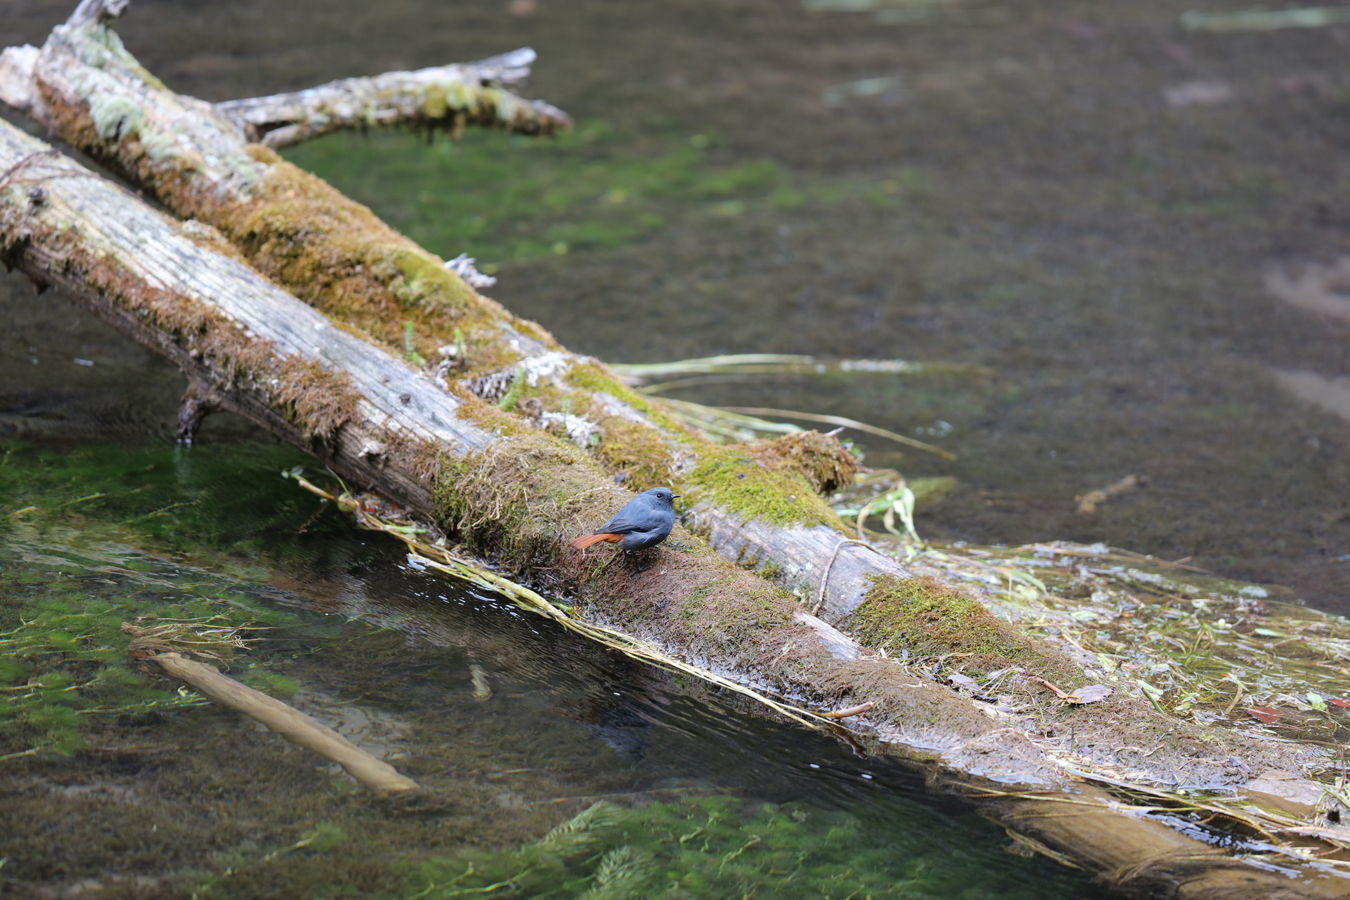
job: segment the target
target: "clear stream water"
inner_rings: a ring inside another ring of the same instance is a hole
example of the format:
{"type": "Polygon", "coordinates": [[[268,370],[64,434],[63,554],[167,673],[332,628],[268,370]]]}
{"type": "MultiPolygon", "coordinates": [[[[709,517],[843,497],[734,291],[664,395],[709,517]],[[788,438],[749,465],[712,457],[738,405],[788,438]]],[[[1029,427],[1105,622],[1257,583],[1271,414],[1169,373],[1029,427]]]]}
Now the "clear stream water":
{"type": "MultiPolygon", "coordinates": [[[[340,77],[478,58],[528,44],[541,54],[529,89],[577,117],[573,135],[547,143],[472,133],[459,145],[420,135],[345,136],[289,153],[445,258],[467,251],[501,278],[490,295],[551,329],[567,346],[611,361],[642,362],[740,351],[979,363],[993,374],[979,378],[718,381],[686,385],[673,395],[706,402],[844,414],[940,443],[961,457],[953,464],[861,439],[869,463],[959,479],[959,491],[918,518],[925,537],[988,543],[1074,538],[1180,559],[1343,613],[1349,606],[1346,422],[1281,390],[1277,372],[1308,371],[1333,387],[1345,373],[1346,323],[1281,304],[1264,287],[1271,268],[1334,263],[1347,249],[1344,29],[1205,36],[1180,29],[1185,3],[1009,2],[992,14],[903,26],[863,13],[811,13],[787,1],[200,4],[141,0],[118,26],[130,50],[174,88],[212,101],[298,88],[340,77]],[[1133,473],[1148,482],[1086,516],[1073,499],[1133,473]],[[1192,83],[1225,85],[1227,101],[1176,106],[1165,91],[1192,83]],[[837,86],[887,77],[876,95],[837,86]]],[[[8,686],[0,738],[0,762],[0,880],[19,895],[62,896],[103,877],[103,896],[446,896],[507,881],[525,896],[620,892],[626,871],[652,896],[1091,896],[1100,888],[1050,863],[1003,852],[1008,838],[962,807],[926,795],[916,775],[765,720],[724,698],[613,658],[485,597],[404,570],[396,547],[354,532],[277,474],[304,461],[236,419],[214,417],[190,454],[167,444],[182,376],[63,301],[12,276],[0,280],[1,628],[8,686]],[[417,778],[463,797],[452,809],[407,811],[372,804],[306,755],[125,665],[119,622],[176,611],[271,628],[236,664],[239,673],[339,723],[417,778]],[[537,846],[544,833],[606,797],[621,807],[575,847],[537,846]]],[[[40,42],[73,4],[35,0],[0,5],[3,43],[40,42]]]]}
{"type": "Polygon", "coordinates": [[[362,532],[278,473],[305,460],[293,450],[218,435],[210,447],[46,449],[37,442],[10,445],[0,469],[4,539],[0,547],[0,684],[0,855],[6,896],[217,897],[451,897],[496,885],[502,897],[1075,897],[1093,893],[1092,881],[1041,857],[1012,855],[1007,835],[958,802],[926,791],[923,772],[861,755],[831,737],[768,721],[752,706],[612,654],[494,596],[406,567],[399,545],[362,532]],[[336,768],[227,710],[197,700],[129,662],[123,624],[154,625],[188,618],[202,627],[238,627],[253,646],[226,654],[230,675],[307,710],[436,793],[442,802],[408,808],[374,801],[336,768]],[[588,812],[608,822],[548,841],[549,830],[588,812]]]}

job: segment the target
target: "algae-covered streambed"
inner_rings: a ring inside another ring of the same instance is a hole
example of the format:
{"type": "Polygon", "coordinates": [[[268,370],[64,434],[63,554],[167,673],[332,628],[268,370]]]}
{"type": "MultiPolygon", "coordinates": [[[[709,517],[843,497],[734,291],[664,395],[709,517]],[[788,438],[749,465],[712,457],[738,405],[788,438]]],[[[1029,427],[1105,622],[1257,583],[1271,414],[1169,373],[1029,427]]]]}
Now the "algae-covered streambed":
{"type": "Polygon", "coordinates": [[[768,722],[736,699],[625,660],[518,609],[507,600],[407,569],[396,542],[359,531],[280,473],[305,460],[289,450],[243,442],[187,451],[170,447],[54,449],[10,443],[0,453],[0,874],[7,896],[200,897],[450,897],[482,892],[521,897],[1071,897],[1089,888],[1087,879],[1042,858],[1011,855],[1006,835],[968,810],[926,794],[921,774],[853,753],[830,738],[768,722]],[[411,806],[373,799],[334,766],[130,660],[122,622],[152,625],[172,619],[240,639],[220,660],[232,676],[308,711],[437,793],[437,803],[411,806]]]}

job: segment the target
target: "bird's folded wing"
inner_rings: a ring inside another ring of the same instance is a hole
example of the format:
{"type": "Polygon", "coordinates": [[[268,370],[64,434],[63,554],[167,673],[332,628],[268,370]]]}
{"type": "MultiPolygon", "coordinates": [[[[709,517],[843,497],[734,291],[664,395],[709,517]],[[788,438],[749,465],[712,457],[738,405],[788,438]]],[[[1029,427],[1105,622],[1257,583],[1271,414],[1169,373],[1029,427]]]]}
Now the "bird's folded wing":
{"type": "Polygon", "coordinates": [[[648,530],[651,525],[644,525],[633,520],[622,511],[613,517],[596,531],[596,533],[605,533],[626,534],[635,531],[648,530]]]}

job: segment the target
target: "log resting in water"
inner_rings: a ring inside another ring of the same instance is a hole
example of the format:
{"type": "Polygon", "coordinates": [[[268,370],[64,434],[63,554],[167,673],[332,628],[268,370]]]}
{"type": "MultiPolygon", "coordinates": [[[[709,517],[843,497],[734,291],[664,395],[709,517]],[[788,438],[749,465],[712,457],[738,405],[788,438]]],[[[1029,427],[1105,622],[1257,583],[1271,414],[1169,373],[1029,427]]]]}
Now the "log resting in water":
{"type": "MultiPolygon", "coordinates": [[[[834,555],[843,538],[837,518],[816,492],[850,475],[852,462],[834,440],[790,437],[779,443],[782,453],[757,459],[704,442],[627,388],[594,360],[567,352],[539,325],[517,318],[443,268],[443,261],[396,233],[365,208],[246,138],[246,127],[221,111],[250,108],[251,100],[213,106],[170,92],[132,58],[92,11],[54,30],[44,48],[10,48],[0,58],[0,97],[149,191],[178,216],[207,224],[221,232],[249,264],[322,313],[369,336],[393,355],[442,359],[441,349],[460,348],[427,373],[457,394],[499,402],[524,366],[525,390],[516,408],[532,422],[575,434],[597,461],[633,491],[677,483],[695,512],[691,522],[720,549],[739,561],[778,572],[782,584],[802,596],[817,596],[827,562],[834,556],[821,616],[835,623],[863,601],[876,573],[904,577],[908,572],[888,556],[854,545],[834,555]]],[[[361,103],[361,97],[336,98],[337,83],[324,87],[326,104],[361,103]]],[[[196,415],[213,407],[188,398],[195,405],[184,425],[189,433],[196,415]]]]}
{"type": "MultiPolygon", "coordinates": [[[[872,550],[849,545],[807,479],[834,458],[829,440],[811,436],[764,449],[718,448],[696,443],[643,399],[627,393],[597,362],[569,354],[538,326],[515,318],[444,270],[436,259],[327,186],[290,168],[205,104],[170,93],[134,62],[96,18],[58,28],[34,64],[30,98],[62,135],[153,192],[187,222],[174,221],[8,125],[0,128],[0,248],[6,263],[59,290],[180,367],[209,404],[238,412],[310,452],[362,487],[373,486],[540,582],[575,593],[584,613],[775,690],[840,706],[875,705],[849,723],[889,755],[938,757],[952,782],[966,787],[1016,784],[1074,801],[1070,818],[1055,804],[1019,796],[989,808],[998,819],[1132,887],[1161,887],[1185,897],[1342,896],[1348,883],[1328,873],[1302,869],[1296,883],[1134,813],[1092,788],[1070,783],[1027,738],[989,718],[956,693],[862,649],[821,621],[801,614],[797,597],[714,554],[702,540],[679,527],[661,548],[615,566],[568,549],[566,540],[595,525],[631,496],[610,477],[617,468],[644,488],[643,477],[665,477],[697,497],[695,521],[724,553],[781,569],[788,585],[811,592],[833,557],[825,619],[836,621],[883,576],[905,576],[898,563],[872,550]],[[503,411],[491,403],[518,377],[557,390],[608,430],[593,455],[544,425],[543,416],[503,411]],[[389,325],[412,317],[432,342],[460,328],[467,350],[455,370],[432,370],[391,355],[389,325]],[[752,516],[724,498],[774,495],[780,506],[752,516]],[[289,286],[309,304],[300,303],[245,262],[289,286]]],[[[1297,768],[1290,751],[1274,742],[1249,740],[1240,749],[1252,769],[1297,768]]],[[[1221,755],[1188,723],[1168,719],[1180,742],[1206,755],[1221,755]]],[[[1075,717],[1081,740],[1126,743],[1127,736],[1075,717]]],[[[1118,721],[1161,717],[1139,701],[1117,696],[1118,721]]],[[[1082,665],[1045,647],[1037,659],[1065,674],[1082,665]]]]}

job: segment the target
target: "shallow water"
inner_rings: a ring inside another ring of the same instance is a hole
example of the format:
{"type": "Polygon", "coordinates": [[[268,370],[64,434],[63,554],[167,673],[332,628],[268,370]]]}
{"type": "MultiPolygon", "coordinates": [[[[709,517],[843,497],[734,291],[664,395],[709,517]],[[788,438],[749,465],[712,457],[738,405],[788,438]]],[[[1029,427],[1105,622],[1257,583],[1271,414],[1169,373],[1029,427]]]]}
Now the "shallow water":
{"type": "Polygon", "coordinates": [[[319,897],[350,889],[368,897],[455,896],[455,890],[515,879],[506,896],[575,897],[595,888],[603,853],[630,854],[645,896],[681,898],[740,896],[1071,897],[1091,882],[1046,860],[1009,855],[1001,831],[953,801],[927,796],[921,772],[855,754],[836,740],[770,721],[737,699],[628,661],[514,607],[510,602],[407,567],[395,542],[359,532],[278,474],[298,460],[290,449],[220,442],[212,448],[84,451],[72,454],[10,445],[3,460],[0,561],[0,675],[6,700],[0,711],[0,849],[7,896],[65,896],[99,883],[102,897],[319,897]],[[371,801],[340,771],[231,712],[202,702],[127,660],[124,620],[148,627],[167,617],[246,627],[252,647],[231,653],[229,674],[312,713],[444,798],[438,805],[406,809],[371,801]],[[603,799],[614,822],[572,850],[520,850],[603,799]]]}
{"type": "MultiPolygon", "coordinates": [[[[528,44],[541,52],[530,89],[578,118],[574,136],[545,144],[471,134],[460,147],[414,135],[329,138],[290,154],[446,258],[468,251],[502,278],[490,295],[550,329],[569,347],[620,363],[767,351],[979,363],[996,373],[984,379],[708,381],[677,393],[698,401],[843,414],[941,443],[961,456],[951,464],[862,439],[869,463],[960,479],[961,490],[918,518],[925,537],[987,543],[1058,539],[1105,542],[1269,584],[1335,612],[1350,610],[1347,424],[1280,391],[1275,370],[1344,375],[1347,325],[1279,303],[1262,286],[1270,266],[1333,262],[1345,251],[1346,33],[1335,28],[1256,35],[1188,35],[1176,23],[1187,2],[1005,4],[1002,23],[879,24],[870,14],[812,15],[787,2],[560,3],[426,3],[138,3],[118,27],[130,49],[174,88],[211,100],[303,87],[332,78],[476,58],[528,44]],[[1163,90],[1193,81],[1226,82],[1236,99],[1211,106],[1169,107],[1163,90]],[[1132,473],[1149,482],[1084,516],[1073,499],[1132,473]],[[887,93],[826,104],[830,86],[881,76],[899,78],[887,93]]],[[[726,867],[752,883],[741,862],[791,874],[760,850],[793,855],[816,843],[822,818],[859,851],[863,873],[923,896],[1070,896],[1095,890],[1055,869],[1003,853],[1003,835],[959,808],[926,800],[913,774],[853,758],[839,745],[766,723],[735,703],[612,658],[500,604],[404,572],[394,548],[353,532],[276,476],[299,458],[226,415],[207,419],[200,448],[176,453],[166,446],[183,381],[176,372],[52,294],[0,278],[0,437],[28,442],[6,459],[4,515],[41,494],[41,515],[6,530],[0,608],[12,618],[42,599],[56,612],[77,601],[162,611],[190,596],[278,629],[249,655],[251,677],[322,712],[331,697],[368,713],[362,734],[422,781],[463,790],[463,807],[423,818],[369,804],[307,756],[215,709],[188,705],[116,719],[62,711],[57,682],[36,731],[7,731],[2,756],[45,745],[41,755],[4,760],[4,813],[43,829],[11,851],[0,876],[53,886],[112,874],[153,880],[109,882],[112,894],[247,896],[323,895],[338,877],[370,895],[406,896],[460,876],[465,865],[508,879],[524,859],[507,853],[584,808],[598,794],[652,806],[611,833],[705,883],[690,896],[729,896],[727,883],[655,836],[718,819],[717,797],[766,835],[726,867]]],[[[3,42],[40,42],[73,3],[36,0],[0,7],[3,42]]],[[[594,874],[595,861],[563,860],[549,870],[562,884],[594,874]]],[[[134,678],[123,701],[171,703],[134,678]]],[[[816,862],[837,875],[844,851],[823,841],[816,862]]],[[[740,847],[719,831],[718,860],[740,847]]]]}

